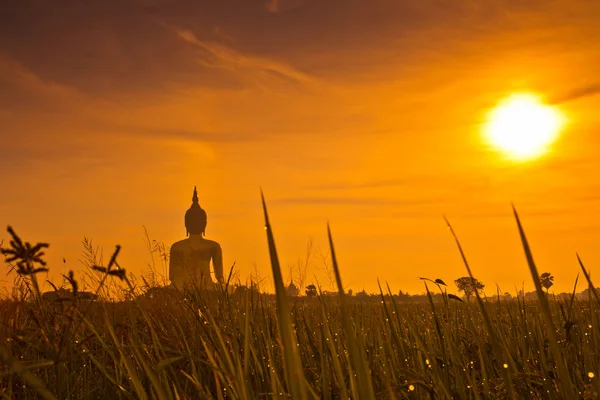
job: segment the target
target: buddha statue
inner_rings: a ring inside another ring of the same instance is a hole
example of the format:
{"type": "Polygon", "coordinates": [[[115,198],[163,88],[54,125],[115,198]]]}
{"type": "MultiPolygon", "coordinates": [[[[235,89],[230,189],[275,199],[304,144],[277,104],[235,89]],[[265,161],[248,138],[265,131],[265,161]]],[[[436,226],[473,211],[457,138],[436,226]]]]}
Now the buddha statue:
{"type": "Polygon", "coordinates": [[[185,215],[186,239],[176,242],[171,246],[170,255],[169,278],[174,286],[182,291],[184,287],[204,289],[213,289],[215,282],[211,279],[210,268],[210,263],[213,262],[214,275],[218,284],[223,284],[224,280],[223,275],[222,250],[218,243],[204,238],[207,224],[207,214],[199,205],[196,187],[194,187],[191,207],[187,211],[185,215]]]}

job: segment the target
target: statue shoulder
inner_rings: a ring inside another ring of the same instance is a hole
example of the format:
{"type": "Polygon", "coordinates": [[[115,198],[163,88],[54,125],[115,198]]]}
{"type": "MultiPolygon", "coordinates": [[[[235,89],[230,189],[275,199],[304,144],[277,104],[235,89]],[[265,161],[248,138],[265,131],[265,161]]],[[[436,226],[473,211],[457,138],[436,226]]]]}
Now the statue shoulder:
{"type": "Polygon", "coordinates": [[[187,240],[188,239],[184,239],[174,243],[171,247],[171,252],[183,251],[188,247],[187,240]]]}
{"type": "Polygon", "coordinates": [[[221,247],[219,243],[217,242],[212,240],[206,239],[206,241],[212,249],[213,248],[217,249],[216,248],[220,249],[221,247]]]}

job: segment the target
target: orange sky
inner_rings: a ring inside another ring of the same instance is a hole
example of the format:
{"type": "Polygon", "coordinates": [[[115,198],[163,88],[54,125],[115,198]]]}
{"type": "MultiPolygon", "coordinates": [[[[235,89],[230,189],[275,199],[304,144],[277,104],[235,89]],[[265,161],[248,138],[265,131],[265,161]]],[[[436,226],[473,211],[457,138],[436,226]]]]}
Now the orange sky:
{"type": "MultiPolygon", "coordinates": [[[[110,256],[115,244],[122,244],[121,265],[139,275],[151,260],[144,246],[144,225],[152,238],[169,244],[184,237],[183,215],[190,205],[193,186],[198,185],[200,203],[210,217],[206,236],[222,243],[225,265],[235,262],[243,279],[257,267],[263,276],[271,276],[258,189],[265,191],[282,266],[289,266],[304,256],[308,240],[326,253],[326,221],[331,223],[344,282],[350,289],[376,291],[376,278],[389,282],[394,291],[423,292],[418,275],[450,281],[467,274],[441,216],[446,215],[455,227],[476,275],[493,295],[496,282],[506,292],[525,282],[527,290],[533,288],[509,205],[512,200],[520,211],[539,269],[555,274],[555,291],[570,291],[578,270],[575,250],[594,272],[600,261],[597,239],[600,228],[600,165],[598,49],[600,3],[588,1],[420,1],[247,0],[207,1],[144,0],[69,2],[59,6],[43,0],[11,1],[0,17],[0,147],[3,189],[0,199],[0,226],[12,225],[26,240],[51,242],[48,253],[53,279],[67,267],[79,272],[83,236],[90,237],[110,256]],[[529,163],[511,164],[483,142],[479,128],[491,106],[514,91],[532,91],[557,104],[570,121],[548,156],[529,163]]],[[[321,262],[316,256],[308,272],[328,286],[321,262]]]]}

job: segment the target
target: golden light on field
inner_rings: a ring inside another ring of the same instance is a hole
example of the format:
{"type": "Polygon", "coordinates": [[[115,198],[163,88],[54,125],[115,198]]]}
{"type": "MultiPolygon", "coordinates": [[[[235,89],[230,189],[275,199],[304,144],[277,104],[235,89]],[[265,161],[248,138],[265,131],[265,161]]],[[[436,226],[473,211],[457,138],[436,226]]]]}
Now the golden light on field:
{"type": "Polygon", "coordinates": [[[504,100],[490,112],[484,128],[489,142],[495,147],[503,151],[512,159],[525,160],[538,157],[546,153],[558,136],[563,125],[563,117],[557,108],[544,104],[537,96],[530,94],[514,94],[504,100]]]}

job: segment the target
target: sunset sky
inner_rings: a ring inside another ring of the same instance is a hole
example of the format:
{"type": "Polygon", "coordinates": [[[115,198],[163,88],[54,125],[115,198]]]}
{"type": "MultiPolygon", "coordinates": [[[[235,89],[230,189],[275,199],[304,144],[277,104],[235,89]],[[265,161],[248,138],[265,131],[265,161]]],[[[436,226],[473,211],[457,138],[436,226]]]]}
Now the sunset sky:
{"type": "MultiPolygon", "coordinates": [[[[571,290],[577,271],[576,250],[593,272],[600,271],[600,25],[600,2],[568,0],[305,0],[103,0],[85,1],[7,0],[0,15],[0,163],[3,189],[0,198],[0,238],[9,239],[4,227],[10,224],[26,241],[49,241],[48,258],[54,281],[68,267],[81,274],[81,239],[91,237],[108,258],[117,243],[123,246],[119,264],[136,274],[146,271],[150,258],[144,244],[144,225],[152,238],[168,245],[185,237],[184,212],[189,208],[194,184],[208,217],[207,237],[221,242],[226,269],[235,261],[242,279],[254,271],[271,276],[260,199],[260,187],[265,193],[284,275],[289,279],[288,267],[304,257],[310,239],[316,247],[307,283],[319,280],[326,290],[329,283],[318,253],[327,254],[326,223],[330,222],[345,286],[357,290],[377,291],[377,277],[396,291],[423,292],[419,275],[451,281],[467,274],[442,217],[447,216],[461,240],[476,277],[486,284],[486,293],[494,295],[497,283],[503,292],[532,285],[510,206],[512,201],[520,212],[539,270],[555,274],[555,292],[571,290]],[[490,109],[512,92],[533,92],[560,109],[569,121],[548,155],[527,162],[511,162],[482,139],[481,127],[490,109]]],[[[12,279],[1,275],[2,286],[12,279]]]]}

